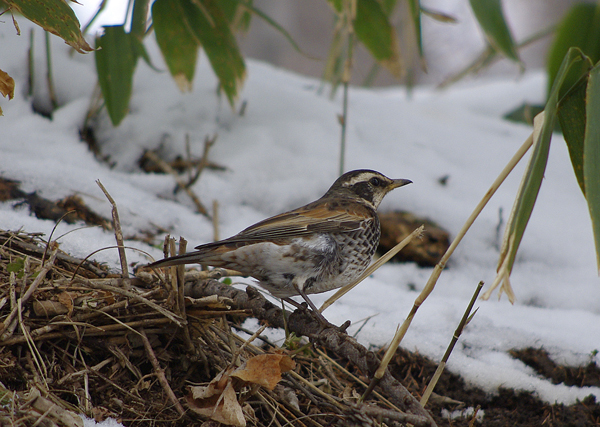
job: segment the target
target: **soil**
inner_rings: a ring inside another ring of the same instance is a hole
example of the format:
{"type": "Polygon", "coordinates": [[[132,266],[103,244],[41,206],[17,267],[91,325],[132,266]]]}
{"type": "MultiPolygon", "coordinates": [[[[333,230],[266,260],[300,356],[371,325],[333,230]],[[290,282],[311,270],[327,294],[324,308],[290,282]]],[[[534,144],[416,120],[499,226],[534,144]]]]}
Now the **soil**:
{"type": "MultiPolygon", "coordinates": [[[[427,407],[431,412],[439,426],[449,426],[456,427],[478,425],[489,427],[522,426],[548,426],[553,427],[574,426],[600,426],[600,406],[592,394],[582,401],[568,406],[560,404],[550,404],[542,401],[530,392],[508,389],[500,389],[496,395],[490,396],[480,389],[468,386],[462,378],[446,370],[442,375],[434,391],[439,397],[430,401],[427,407]],[[443,409],[451,412],[471,408],[479,413],[484,413],[481,422],[473,421],[476,417],[472,415],[450,419],[442,414],[443,409]]],[[[563,382],[567,385],[577,386],[586,385],[597,385],[600,378],[600,370],[593,362],[584,367],[565,367],[554,363],[543,349],[529,349],[515,350],[510,353],[536,370],[542,376],[555,383],[563,382]],[[571,381],[572,378],[578,378],[575,382],[571,381]]],[[[415,395],[420,396],[437,367],[436,363],[420,355],[400,348],[390,366],[394,375],[415,395]]]]}

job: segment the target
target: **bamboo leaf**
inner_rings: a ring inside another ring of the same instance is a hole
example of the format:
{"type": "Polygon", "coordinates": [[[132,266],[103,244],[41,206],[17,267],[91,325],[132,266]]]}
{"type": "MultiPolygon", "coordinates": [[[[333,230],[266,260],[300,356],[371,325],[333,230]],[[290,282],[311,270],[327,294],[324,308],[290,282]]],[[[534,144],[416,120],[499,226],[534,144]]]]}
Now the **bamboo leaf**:
{"type": "Polygon", "coordinates": [[[584,162],[583,166],[585,187],[585,193],[590,213],[595,241],[597,261],[597,266],[600,273],[600,164],[600,63],[593,68],[589,74],[589,79],[586,94],[586,120],[583,158],[584,162]]]}
{"type": "MultiPolygon", "coordinates": [[[[547,62],[548,84],[548,93],[549,93],[562,62],[570,47],[578,48],[595,63],[600,59],[600,5],[589,3],[579,3],[571,8],[557,28],[555,38],[549,50],[547,62]]],[[[565,78],[563,88],[559,93],[559,98],[563,96],[579,79],[588,69],[585,63],[574,65],[565,78]]]]}
{"type": "Polygon", "coordinates": [[[198,43],[185,24],[185,16],[183,8],[179,0],[156,0],[152,6],[153,25],[157,42],[171,74],[177,85],[182,92],[190,91],[192,87],[192,83],[195,72],[195,68],[197,60],[197,55],[199,47],[198,43]]]}
{"type": "Polygon", "coordinates": [[[149,7],[150,5],[150,0],[134,0],[133,7],[131,22],[131,28],[130,33],[137,37],[141,41],[145,35],[148,18],[149,7]]]}
{"type": "Polygon", "coordinates": [[[229,25],[226,17],[216,0],[180,0],[185,16],[186,23],[190,32],[204,49],[213,69],[230,104],[233,108],[246,75],[245,64],[229,25]]]}
{"type": "Polygon", "coordinates": [[[421,16],[421,11],[420,0],[408,0],[409,8],[415,31],[415,35],[417,42],[418,49],[421,60],[424,60],[424,55],[422,39],[421,16]]]}
{"type": "Polygon", "coordinates": [[[73,11],[64,0],[45,0],[41,2],[38,0],[6,0],[7,4],[26,18],[35,23],[47,31],[61,38],[80,53],[85,53],[93,50],[86,41],[83,36],[80,29],[80,24],[73,11]]]}
{"type": "Polygon", "coordinates": [[[220,5],[233,31],[241,31],[245,32],[248,31],[251,19],[250,8],[254,9],[252,0],[247,2],[240,0],[220,0],[220,5]]]}
{"type": "Polygon", "coordinates": [[[123,26],[104,26],[104,34],[97,40],[95,56],[98,79],[112,125],[117,127],[127,114],[132,91],[132,82],[138,55],[138,49],[133,35],[126,33],[123,26]]]}
{"type": "Polygon", "coordinates": [[[583,167],[585,130],[586,126],[586,89],[588,80],[586,75],[574,86],[568,92],[560,101],[558,109],[558,117],[563,135],[568,148],[571,162],[579,185],[585,196],[585,187],[583,167]]]}
{"type": "Polygon", "coordinates": [[[356,17],[354,23],[354,29],[357,37],[365,46],[378,63],[388,69],[393,76],[400,78],[403,72],[399,46],[395,31],[391,24],[380,3],[376,0],[357,0],[356,17]]]}
{"type": "Polygon", "coordinates": [[[510,59],[516,62],[520,62],[517,50],[511,33],[504,16],[501,0],[470,0],[471,7],[479,24],[484,32],[489,43],[496,51],[500,52],[510,59]]]}
{"type": "Polygon", "coordinates": [[[551,139],[555,121],[558,102],[558,94],[568,70],[578,61],[584,59],[581,51],[577,49],[570,49],[561,66],[547,102],[544,112],[539,114],[534,121],[534,132],[533,151],[520,185],[506,228],[498,264],[498,274],[490,290],[486,292],[486,296],[502,281],[502,291],[507,293],[511,302],[515,300],[510,284],[509,277],[513,267],[517,251],[537,198],[544,174],[547,162],[551,139]]]}

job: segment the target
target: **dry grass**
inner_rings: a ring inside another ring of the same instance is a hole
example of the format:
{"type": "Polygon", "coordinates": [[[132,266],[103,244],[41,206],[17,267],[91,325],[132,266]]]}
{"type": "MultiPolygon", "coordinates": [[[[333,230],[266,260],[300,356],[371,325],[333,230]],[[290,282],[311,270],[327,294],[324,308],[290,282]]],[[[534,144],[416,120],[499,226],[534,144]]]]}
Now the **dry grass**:
{"type": "MultiPolygon", "coordinates": [[[[404,417],[384,398],[376,393],[365,406],[356,404],[368,380],[365,374],[331,352],[313,348],[300,338],[289,339],[285,350],[260,337],[252,343],[245,343],[236,332],[242,330],[242,322],[252,313],[243,309],[232,309],[227,298],[194,299],[186,297],[184,311],[178,306],[181,300],[170,284],[149,273],[141,273],[131,280],[112,276],[101,266],[75,259],[48,245],[35,235],[0,231],[0,390],[0,425],[23,426],[80,426],[79,413],[98,419],[113,417],[129,425],[201,425],[206,419],[190,411],[187,399],[190,385],[207,384],[221,372],[241,365],[253,356],[266,353],[288,354],[295,362],[295,369],[285,374],[273,390],[257,385],[236,383],[236,396],[248,425],[267,426],[381,425],[381,419],[392,425],[404,417]]],[[[199,280],[203,273],[191,272],[188,279],[199,280]]]]}

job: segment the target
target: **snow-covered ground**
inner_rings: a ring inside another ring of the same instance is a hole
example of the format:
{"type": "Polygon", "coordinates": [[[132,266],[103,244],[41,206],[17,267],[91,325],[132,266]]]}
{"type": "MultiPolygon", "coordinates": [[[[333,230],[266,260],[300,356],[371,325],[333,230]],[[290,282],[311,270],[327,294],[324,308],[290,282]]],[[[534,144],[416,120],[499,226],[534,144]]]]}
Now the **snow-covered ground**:
{"type": "MultiPolygon", "coordinates": [[[[137,68],[130,114],[116,130],[103,112],[95,130],[97,139],[115,167],[99,162],[78,138],[96,81],[93,55],[71,55],[62,41],[53,37],[53,72],[60,107],[51,121],[32,112],[30,99],[26,98],[28,26],[23,20],[18,38],[9,19],[0,24],[0,67],[17,80],[15,100],[0,99],[5,116],[0,119],[0,176],[22,181],[22,189],[53,200],[77,193],[96,212],[110,219],[110,206],[95,182],[99,178],[118,204],[125,236],[136,236],[160,226],[189,240],[189,248],[213,239],[212,223],[197,213],[185,193],[173,195],[173,177],[140,173],[136,163],[143,150],[159,148],[171,155],[185,152],[185,139],[188,134],[193,155],[200,157],[206,135],[219,135],[209,159],[228,168],[223,172],[206,170],[193,188],[206,206],[218,200],[221,237],[227,237],[262,219],[319,198],[338,176],[340,99],[317,93],[321,83],[248,59],[248,78],[240,99],[248,103],[243,117],[232,112],[225,100],[215,97],[216,81],[204,56],[200,60],[193,93],[181,95],[165,71],[159,74],[140,61],[137,68]]],[[[533,391],[545,401],[571,403],[592,393],[600,398],[600,388],[554,385],[508,354],[508,350],[529,347],[544,348],[558,364],[579,365],[600,361],[600,289],[587,206],[575,180],[564,141],[555,134],[542,190],[521,247],[511,280],[518,300],[513,306],[504,299],[476,302],[480,310],[465,330],[447,366],[473,384],[493,393],[500,386],[533,391]]],[[[517,79],[463,83],[442,92],[429,88],[417,88],[409,97],[402,87],[382,90],[350,89],[346,170],[371,167],[393,178],[409,178],[415,183],[390,193],[379,210],[403,209],[432,219],[455,235],[507,161],[532,131],[528,126],[503,121],[501,115],[525,101],[542,102],[546,83],[542,74],[533,73],[517,79]],[[447,185],[440,185],[439,178],[448,175],[447,185]]],[[[498,256],[500,214],[506,223],[524,166],[520,165],[491,201],[455,253],[432,295],[421,307],[402,345],[439,361],[479,280],[492,283],[498,256]]],[[[352,334],[371,316],[357,337],[363,344],[386,345],[408,312],[432,270],[411,264],[386,265],[325,312],[330,321],[339,324],[350,318],[352,334]]],[[[97,229],[61,223],[54,235],[60,237],[61,248],[75,256],[85,256],[97,249],[115,244],[113,234],[97,229]]],[[[50,234],[55,223],[36,219],[26,208],[14,208],[14,201],[0,204],[0,228],[50,234]]],[[[44,63],[42,31],[36,28],[36,102],[44,104],[44,63]]],[[[118,269],[117,250],[105,250],[94,257],[118,269]]],[[[151,39],[147,44],[155,66],[166,69],[151,39]]],[[[161,257],[160,251],[133,240],[125,243],[161,257]]],[[[129,251],[129,262],[148,262],[138,252],[129,251]]],[[[314,295],[315,304],[320,305],[330,294],[314,295]]]]}

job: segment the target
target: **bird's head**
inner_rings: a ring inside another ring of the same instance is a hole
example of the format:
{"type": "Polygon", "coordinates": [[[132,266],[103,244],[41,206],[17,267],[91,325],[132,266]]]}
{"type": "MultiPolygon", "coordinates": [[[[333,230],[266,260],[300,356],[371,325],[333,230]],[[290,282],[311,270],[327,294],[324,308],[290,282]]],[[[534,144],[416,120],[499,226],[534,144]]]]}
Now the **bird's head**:
{"type": "Polygon", "coordinates": [[[336,180],[327,192],[325,196],[329,196],[333,195],[350,197],[360,199],[376,210],[386,194],[396,188],[412,183],[412,181],[405,179],[391,179],[376,171],[370,170],[354,170],[344,174],[336,180]]]}

